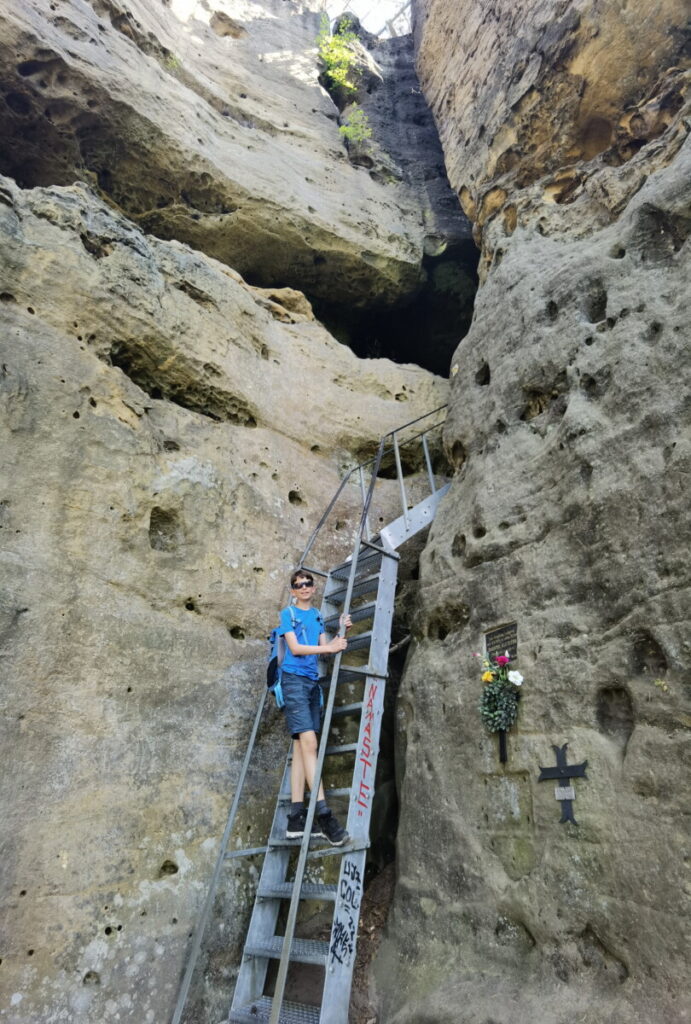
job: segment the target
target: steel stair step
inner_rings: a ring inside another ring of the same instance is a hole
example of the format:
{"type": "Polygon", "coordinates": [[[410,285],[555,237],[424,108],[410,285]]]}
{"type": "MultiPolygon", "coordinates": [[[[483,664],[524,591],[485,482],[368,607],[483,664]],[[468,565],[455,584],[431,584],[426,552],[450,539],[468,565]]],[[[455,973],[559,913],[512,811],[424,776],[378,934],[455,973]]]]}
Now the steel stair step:
{"type": "Polygon", "coordinates": [[[348,638],[348,643],[347,652],[350,652],[363,649],[369,647],[372,639],[372,632],[366,632],[358,635],[348,638]]]}
{"type": "Polygon", "coordinates": [[[341,664],[338,676],[338,683],[363,681],[370,676],[381,678],[388,678],[388,673],[383,677],[378,673],[373,671],[369,666],[348,666],[341,664]]]}
{"type": "MultiPolygon", "coordinates": [[[[349,796],[351,792],[351,787],[338,788],[326,789],[325,793],[327,800],[331,798],[338,797],[349,796]]],[[[289,792],[279,794],[279,800],[281,803],[292,802],[292,794],[289,792]]]]}
{"type": "MultiPolygon", "coordinates": [[[[350,610],[350,616],[353,623],[361,621],[373,617],[376,607],[376,602],[370,602],[350,610]]],[[[335,615],[325,619],[325,628],[330,632],[340,626],[340,615],[335,615]]]]}
{"type": "MultiPolygon", "coordinates": [[[[373,571],[380,564],[382,556],[381,552],[366,549],[359,554],[356,570],[356,580],[373,571]]],[[[352,561],[349,560],[330,570],[330,577],[341,580],[348,580],[351,572],[352,561]]]]}
{"type": "MultiPolygon", "coordinates": [[[[357,743],[352,743],[353,744],[335,745],[327,746],[326,751],[326,755],[328,756],[354,752],[357,750],[357,743]]],[[[292,750],[288,757],[288,761],[292,761],[292,750]]]]}
{"type": "MultiPolygon", "coordinates": [[[[333,900],[337,899],[337,886],[313,883],[303,883],[300,893],[300,899],[333,900]]],[[[291,899],[294,886],[292,882],[287,882],[270,884],[259,888],[257,895],[266,898],[291,899]]]]}
{"type": "MultiPolygon", "coordinates": [[[[270,1018],[272,1003],[271,996],[262,996],[251,1003],[237,1009],[231,1010],[228,1019],[229,1024],[267,1024],[270,1018]]],[[[320,1007],[283,1001],[279,1017],[279,1024],[319,1024],[320,1016],[320,1007]]]]}
{"type": "Polygon", "coordinates": [[[333,707],[333,718],[340,717],[344,717],[354,715],[360,712],[363,706],[363,702],[355,702],[355,703],[333,707]]]}
{"type": "MultiPolygon", "coordinates": [[[[361,581],[357,581],[354,585],[352,593],[353,598],[365,596],[372,593],[376,593],[379,585],[379,574],[375,574],[361,581]]],[[[325,599],[329,604],[342,605],[346,597],[347,587],[340,587],[325,595],[325,599]]]]}
{"type": "MultiPolygon", "coordinates": [[[[316,940],[292,939],[289,961],[326,966],[329,948],[329,942],[316,940]]],[[[249,956],[275,959],[281,958],[283,943],[283,936],[274,936],[265,940],[246,945],[244,953],[249,956]]]]}

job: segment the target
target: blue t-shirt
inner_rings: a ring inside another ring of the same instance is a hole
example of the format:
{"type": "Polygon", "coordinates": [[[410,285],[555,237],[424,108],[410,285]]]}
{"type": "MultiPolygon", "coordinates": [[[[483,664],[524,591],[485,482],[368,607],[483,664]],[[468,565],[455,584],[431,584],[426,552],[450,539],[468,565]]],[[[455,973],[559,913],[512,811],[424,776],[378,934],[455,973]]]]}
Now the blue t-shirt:
{"type": "MultiPolygon", "coordinates": [[[[319,646],[319,636],[325,632],[322,617],[316,608],[302,609],[294,607],[282,609],[278,633],[280,637],[289,632],[294,632],[298,643],[310,646],[319,646]]],[[[286,644],[285,656],[281,667],[283,671],[307,677],[315,680],[319,679],[318,662],[318,655],[293,655],[286,644]]]]}

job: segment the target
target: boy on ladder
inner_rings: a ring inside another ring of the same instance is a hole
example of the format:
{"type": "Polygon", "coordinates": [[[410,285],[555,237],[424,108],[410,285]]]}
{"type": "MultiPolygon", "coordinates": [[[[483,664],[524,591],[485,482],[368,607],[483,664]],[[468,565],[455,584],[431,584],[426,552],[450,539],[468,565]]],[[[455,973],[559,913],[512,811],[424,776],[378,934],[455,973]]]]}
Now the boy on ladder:
{"type": "MultiPolygon", "coordinates": [[[[327,638],[320,612],[312,606],[315,590],[314,578],[310,572],[300,569],[291,575],[292,607],[282,610],[278,634],[284,636],[287,648],[282,664],[281,680],[287,728],[293,739],[293,753],[291,769],[291,803],[288,815],[286,838],[299,838],[303,837],[307,811],[304,804],[305,782],[312,790],[317,760],[317,735],[320,729],[322,697],[318,671],[318,656],[326,654],[335,654],[347,648],[346,637],[327,638]]],[[[327,806],[323,786],[320,782],[312,837],[325,837],[332,846],[342,846],[350,837],[327,806]]],[[[349,616],[342,622],[347,629],[351,625],[349,616]]]]}

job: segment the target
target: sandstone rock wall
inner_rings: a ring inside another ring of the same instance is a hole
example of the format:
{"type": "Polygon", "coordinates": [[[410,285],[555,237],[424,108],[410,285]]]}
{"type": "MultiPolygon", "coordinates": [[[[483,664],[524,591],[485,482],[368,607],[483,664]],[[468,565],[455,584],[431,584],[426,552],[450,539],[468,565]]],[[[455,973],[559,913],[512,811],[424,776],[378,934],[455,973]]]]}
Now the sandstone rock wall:
{"type": "Polygon", "coordinates": [[[418,3],[419,73],[440,126],[451,182],[462,193],[487,257],[472,328],[455,353],[446,442],[458,472],[423,553],[415,637],[398,702],[401,818],[396,902],[378,967],[383,1021],[476,1024],[537,1020],[544,1024],[646,1024],[687,1021],[687,839],[683,807],[690,721],[686,482],[690,458],[687,396],[679,381],[689,346],[689,235],[691,228],[689,109],[679,68],[679,6],[602,3],[497,5],[418,3]],[[482,685],[475,658],[486,631],[512,620],[518,627],[518,667],[525,677],[517,727],[509,735],[509,763],[500,765],[496,739],[482,728],[478,708],[482,685]],[[552,783],[537,783],[540,767],[554,764],[553,746],[566,743],[570,762],[588,761],[587,779],[575,780],[577,825],[560,824],[552,783]],[[625,124],[641,126],[630,152],[620,146],[625,124]],[[577,183],[559,194],[554,182],[577,183]]]}
{"type": "MultiPolygon", "coordinates": [[[[19,1024],[71,1021],[162,1021],[170,1018],[190,933],[205,891],[263,680],[266,632],[285,596],[284,581],[345,467],[371,448],[380,433],[443,402],[447,384],[417,367],[359,360],[315,322],[303,297],[288,290],[256,291],[229,268],[179,243],[150,238],[83,187],[22,190],[4,178],[0,190],[2,277],[0,295],[1,551],[0,638],[4,732],[3,821],[2,1001],[7,1020],[19,1024]]],[[[220,1019],[230,997],[246,917],[251,871],[232,872],[210,940],[218,989],[209,996],[204,1019],[220,1019]]],[[[253,845],[271,813],[286,745],[281,719],[269,712],[238,840],[253,845]]],[[[349,545],[344,514],[318,557],[328,561],[349,545]]],[[[390,516],[386,494],[375,514],[390,516]]],[[[345,502],[355,508],[359,491],[345,502]]]]}
{"type": "Polygon", "coordinates": [[[291,285],[318,297],[345,293],[354,305],[391,303],[419,286],[424,233],[415,192],[402,183],[380,183],[349,162],[337,127],[337,109],[319,84],[315,41],[319,25],[318,4],[267,0],[249,5],[239,0],[154,2],[109,0],[45,2],[22,0],[0,14],[0,121],[5,142],[0,169],[26,187],[89,181],[147,232],[184,241],[232,266],[257,285],[291,285]]]}
{"type": "Polygon", "coordinates": [[[439,126],[449,178],[486,249],[484,270],[519,224],[533,224],[547,234],[579,234],[613,221],[653,168],[673,157],[686,132],[678,115],[684,101],[686,30],[686,6],[679,0],[644,5],[610,0],[566,0],[554,5],[531,0],[491,5],[472,1],[453,5],[440,0],[419,0],[416,6],[415,32],[420,82],[439,126]],[[676,129],[672,137],[667,130],[674,121],[676,129]]]}

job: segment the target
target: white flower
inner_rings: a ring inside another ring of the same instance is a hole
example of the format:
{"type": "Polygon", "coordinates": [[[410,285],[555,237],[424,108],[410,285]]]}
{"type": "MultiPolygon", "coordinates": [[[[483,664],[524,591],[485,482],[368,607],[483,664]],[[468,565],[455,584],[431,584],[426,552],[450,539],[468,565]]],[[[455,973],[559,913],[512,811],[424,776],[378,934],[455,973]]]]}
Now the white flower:
{"type": "Polygon", "coordinates": [[[519,672],[515,671],[509,671],[507,677],[510,682],[517,686],[521,685],[523,681],[523,676],[519,672]]]}

